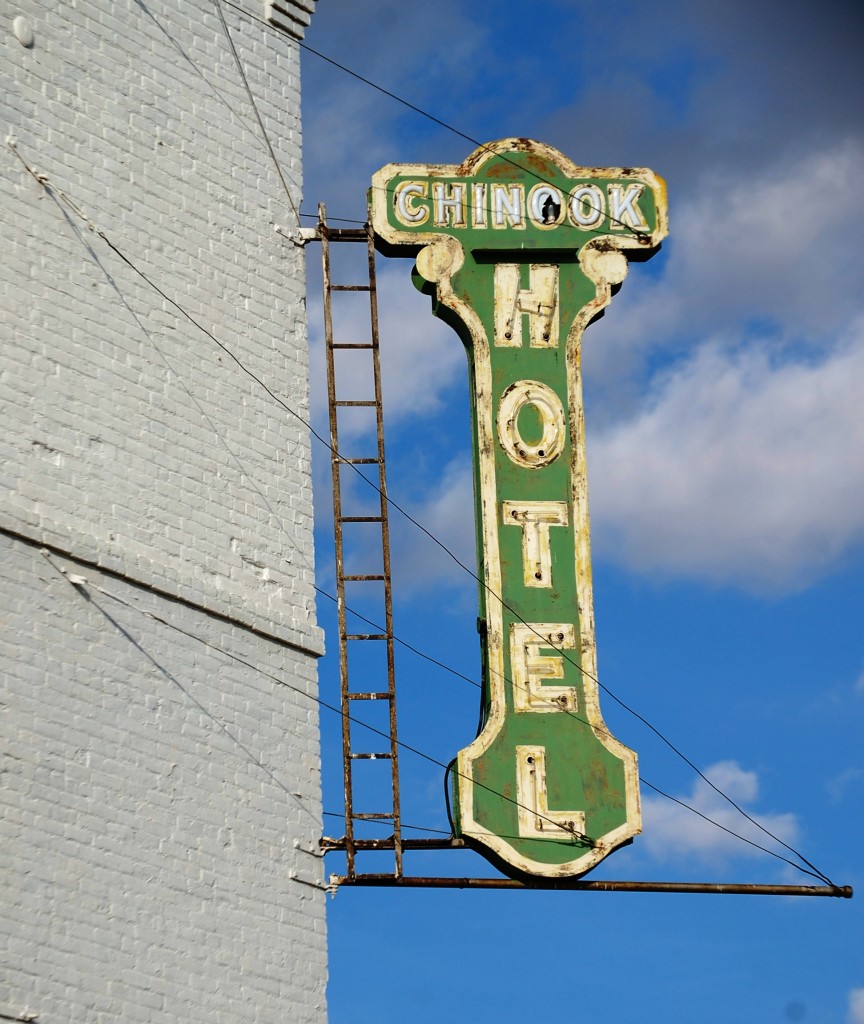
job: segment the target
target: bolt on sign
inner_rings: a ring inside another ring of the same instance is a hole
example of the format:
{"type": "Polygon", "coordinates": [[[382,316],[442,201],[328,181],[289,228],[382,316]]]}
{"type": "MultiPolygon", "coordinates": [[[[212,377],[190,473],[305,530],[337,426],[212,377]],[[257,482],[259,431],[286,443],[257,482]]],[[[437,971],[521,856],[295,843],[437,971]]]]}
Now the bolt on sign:
{"type": "Polygon", "coordinates": [[[484,696],[482,726],[476,739],[459,753],[453,775],[456,833],[509,873],[561,878],[581,875],[642,830],[636,755],[607,731],[598,707],[580,352],[583,329],[600,315],[627,274],[628,259],[649,259],[667,232],[665,183],[648,169],[579,167],[551,147],[522,138],[481,145],[460,165],[387,165],[374,175],[370,196],[370,217],[378,247],[384,254],[415,256],[414,283],[432,297],[433,313],[455,327],[468,350],[471,382],[484,696]]]}

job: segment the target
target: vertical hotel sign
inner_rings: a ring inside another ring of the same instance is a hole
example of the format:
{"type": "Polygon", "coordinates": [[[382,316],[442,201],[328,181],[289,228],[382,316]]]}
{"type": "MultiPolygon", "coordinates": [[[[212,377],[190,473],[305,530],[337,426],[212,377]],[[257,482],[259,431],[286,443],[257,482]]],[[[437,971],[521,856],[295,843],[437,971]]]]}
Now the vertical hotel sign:
{"type": "Polygon", "coordinates": [[[600,315],[627,273],[628,261],[650,258],[667,231],[665,184],[646,169],[578,167],[553,148],[525,139],[510,139],[479,147],[460,165],[387,165],[374,176],[369,199],[377,247],[386,254],[415,256],[414,284],[432,296],[434,313],[456,328],[468,350],[471,383],[484,680],[483,725],[476,739],[459,753],[453,774],[457,833],[508,872],[558,878],[581,875],[641,830],[636,755],[607,731],[598,704],[580,359],[583,328],[600,315]]]}

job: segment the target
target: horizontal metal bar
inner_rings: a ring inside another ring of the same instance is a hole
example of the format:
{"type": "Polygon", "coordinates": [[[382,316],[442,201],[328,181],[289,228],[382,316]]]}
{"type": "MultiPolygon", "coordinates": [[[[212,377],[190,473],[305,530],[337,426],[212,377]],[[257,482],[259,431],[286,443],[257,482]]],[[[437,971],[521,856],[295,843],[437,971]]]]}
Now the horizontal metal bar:
{"type": "Polygon", "coordinates": [[[346,350],[344,349],[356,350],[360,349],[367,350],[372,349],[376,346],[370,343],[333,343],[330,347],[335,350],[346,350]]]}
{"type": "Polygon", "coordinates": [[[357,820],[391,820],[392,822],[394,816],[392,812],[387,813],[355,813],[351,815],[352,819],[357,820]]]}
{"type": "Polygon", "coordinates": [[[371,290],[369,285],[330,285],[330,291],[341,292],[368,292],[371,290]]]}
{"type": "MultiPolygon", "coordinates": [[[[346,884],[375,885],[385,885],[398,884],[402,876],[394,874],[380,873],[382,874],[365,873],[353,875],[350,880],[346,878],[346,884]]],[[[331,884],[333,884],[335,876],[331,876],[331,884]]]]}
{"type": "Polygon", "coordinates": [[[377,403],[375,400],[366,400],[362,401],[356,400],[340,400],[333,403],[336,407],[376,407],[377,403]]]}
{"type": "MultiPolygon", "coordinates": [[[[429,850],[460,849],[465,848],[464,840],[453,837],[443,837],[439,839],[414,839],[402,838],[400,844],[404,850],[429,850]]],[[[377,839],[353,839],[353,847],[358,850],[391,850],[395,848],[395,841],[393,835],[377,839]]],[[[347,841],[345,837],[337,839],[325,837],[320,840],[320,847],[325,853],[345,850],[347,841]]]]}
{"type": "Polygon", "coordinates": [[[325,233],[329,240],[334,241],[359,242],[364,242],[368,241],[368,235],[366,229],[331,228],[325,225],[319,225],[319,229],[325,233]]]}
{"type": "Polygon", "coordinates": [[[334,461],[350,465],[373,464],[379,464],[381,460],[375,457],[361,458],[349,458],[341,456],[338,453],[334,455],[334,461]]]}
{"type": "Polygon", "coordinates": [[[388,638],[386,634],[345,634],[345,640],[384,640],[388,638]]]}
{"type": "Polygon", "coordinates": [[[383,581],[386,577],[383,575],[343,575],[343,581],[347,582],[352,581],[383,581]]]}
{"type": "Polygon", "coordinates": [[[351,753],[349,757],[353,760],[358,760],[367,759],[371,760],[386,759],[392,759],[392,753],[373,753],[351,753]]]}
{"type": "Polygon", "coordinates": [[[391,700],[393,695],[387,692],[364,692],[350,693],[350,692],[346,695],[349,700],[391,700]]]}
{"type": "Polygon", "coordinates": [[[618,892],[637,892],[701,894],[804,896],[832,897],[850,899],[853,895],[852,886],[811,886],[715,883],[606,881],[586,881],[567,879],[541,879],[526,881],[504,878],[480,878],[402,877],[367,875],[350,877],[331,875],[331,885],[386,886],[429,888],[528,889],[618,892]]]}
{"type": "Polygon", "coordinates": [[[378,523],[383,522],[383,517],[379,516],[349,516],[345,517],[340,517],[340,522],[345,523],[378,523]]]}

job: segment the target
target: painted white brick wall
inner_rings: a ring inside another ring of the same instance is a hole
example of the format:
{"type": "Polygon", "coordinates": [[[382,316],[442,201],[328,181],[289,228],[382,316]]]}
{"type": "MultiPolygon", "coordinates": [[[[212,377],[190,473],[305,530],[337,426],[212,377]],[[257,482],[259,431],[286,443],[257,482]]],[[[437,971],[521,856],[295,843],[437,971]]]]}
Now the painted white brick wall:
{"type": "MultiPolygon", "coordinates": [[[[296,228],[296,221],[267,150],[211,0],[81,0],[65,3],[0,0],[3,82],[0,102],[3,136],[15,138],[20,156],[49,178],[53,191],[42,189],[5,144],[2,149],[3,265],[0,299],[5,345],[0,397],[10,426],[0,434],[0,455],[8,491],[1,522],[24,527],[33,535],[110,569],[131,574],[194,602],[227,612],[299,645],[320,649],[312,586],[312,514],[308,432],[212,341],[159,296],[62,202],[61,189],[130,260],[205,327],[304,419],[308,419],[303,252],[276,230],[296,228]],[[34,45],[25,49],[11,32],[15,15],[25,15],[34,32],[34,45]]],[[[300,200],[299,56],[295,40],[223,2],[223,9],[262,116],[298,207],[300,200]]],[[[245,0],[260,19],[264,5],[245,0]]]]}
{"type": "MultiPolygon", "coordinates": [[[[323,893],[317,845],[321,823],[315,658],[322,648],[314,607],[311,484],[308,430],[114,253],[90,223],[305,419],[308,392],[303,253],[285,237],[297,224],[267,151],[212,0],[0,0],[0,198],[4,244],[0,270],[0,490],[0,729],[4,753],[3,802],[0,1015],[38,1014],[39,1022],[323,1021],[326,972],[323,893]],[[285,681],[286,687],[179,632],[196,635],[285,681]],[[13,31],[17,17],[33,28],[33,46],[23,46],[13,31]],[[30,175],[5,139],[12,138],[22,159],[47,177],[47,189],[30,175]],[[71,585],[58,567],[88,578],[84,589],[71,585]]],[[[299,56],[296,41],[264,22],[265,0],[233,0],[222,8],[298,209],[300,204],[299,56]]]]}
{"type": "Polygon", "coordinates": [[[0,655],[3,667],[2,830],[0,845],[3,911],[0,921],[0,1012],[9,1018],[37,1014],[39,1024],[114,1024],[118,1022],[234,1024],[238,1021],[323,1023],[326,962],[320,835],[320,761],[315,703],[315,669],[313,660],[182,605],[166,607],[166,601],[133,585],[88,569],[83,589],[69,583],[59,568],[80,574],[80,566],[59,556],[43,557],[38,548],[0,534],[0,588],[4,603],[0,655]],[[178,631],[183,630],[290,684],[290,688],[178,631]],[[173,623],[172,629],[147,616],[147,611],[173,623]]]}

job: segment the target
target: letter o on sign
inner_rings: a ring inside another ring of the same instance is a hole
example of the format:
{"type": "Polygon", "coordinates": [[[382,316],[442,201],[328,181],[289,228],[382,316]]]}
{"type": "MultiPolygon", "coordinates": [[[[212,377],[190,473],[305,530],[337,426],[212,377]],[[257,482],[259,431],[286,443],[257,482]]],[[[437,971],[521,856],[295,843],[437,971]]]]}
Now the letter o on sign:
{"type": "Polygon", "coordinates": [[[499,440],[506,453],[515,464],[529,468],[541,468],[555,460],[563,451],[566,438],[566,424],[563,406],[557,395],[545,384],[535,381],[525,380],[510,385],[504,392],[500,401],[497,422],[499,440]],[[533,405],[538,412],[542,428],[542,435],[538,441],[529,444],[521,437],[518,425],[519,414],[528,405],[533,405]]]}

